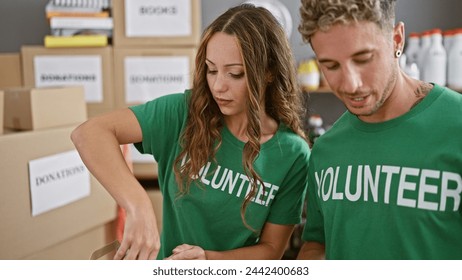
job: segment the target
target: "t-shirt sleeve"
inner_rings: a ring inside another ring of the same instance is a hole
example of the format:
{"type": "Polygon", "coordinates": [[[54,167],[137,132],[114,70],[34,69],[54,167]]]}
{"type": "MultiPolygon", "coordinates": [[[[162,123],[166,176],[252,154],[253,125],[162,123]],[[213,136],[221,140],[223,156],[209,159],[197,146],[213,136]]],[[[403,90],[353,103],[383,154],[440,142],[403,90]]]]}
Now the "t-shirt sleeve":
{"type": "Polygon", "coordinates": [[[188,92],[181,93],[166,95],[142,104],[129,107],[134,113],[141,127],[143,139],[141,143],[134,143],[140,153],[147,154],[152,154],[157,161],[161,161],[167,152],[171,152],[170,146],[177,141],[180,136],[184,120],[187,116],[187,98],[188,92]]]}
{"type": "MultiPolygon", "coordinates": [[[[302,240],[307,241],[315,241],[321,243],[325,243],[324,226],[324,222],[323,217],[318,201],[319,197],[317,192],[314,174],[314,168],[310,168],[310,172],[308,174],[308,183],[306,199],[306,223],[305,223],[302,235],[302,240]]],[[[312,160],[310,160],[310,167],[314,164],[312,160]]]]}
{"type": "Polygon", "coordinates": [[[299,149],[301,152],[293,163],[289,173],[287,174],[273,203],[268,218],[268,222],[279,224],[299,224],[301,221],[301,212],[302,214],[304,200],[307,183],[308,164],[310,153],[308,145],[302,145],[299,149]]]}

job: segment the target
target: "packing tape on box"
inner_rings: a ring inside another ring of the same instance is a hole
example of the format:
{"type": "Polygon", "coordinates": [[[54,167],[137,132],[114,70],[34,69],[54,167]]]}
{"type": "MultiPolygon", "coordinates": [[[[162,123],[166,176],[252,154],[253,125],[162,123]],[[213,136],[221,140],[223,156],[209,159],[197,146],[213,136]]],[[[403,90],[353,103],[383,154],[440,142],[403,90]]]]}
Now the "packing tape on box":
{"type": "Polygon", "coordinates": [[[112,242],[97,250],[93,252],[90,258],[90,260],[96,260],[104,256],[113,251],[118,249],[120,246],[120,244],[118,240],[116,240],[112,242]]]}

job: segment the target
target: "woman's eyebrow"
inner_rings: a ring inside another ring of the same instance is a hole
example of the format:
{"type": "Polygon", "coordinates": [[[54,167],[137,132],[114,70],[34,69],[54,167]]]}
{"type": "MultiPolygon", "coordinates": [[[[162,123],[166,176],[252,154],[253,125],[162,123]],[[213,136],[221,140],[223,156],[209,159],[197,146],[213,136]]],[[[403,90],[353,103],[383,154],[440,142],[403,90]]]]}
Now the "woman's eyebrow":
{"type": "MultiPolygon", "coordinates": [[[[243,66],[243,64],[241,63],[231,63],[223,65],[226,67],[237,66],[243,66]]],[[[215,63],[211,61],[212,60],[206,58],[206,61],[213,65],[215,65],[215,63]]]]}

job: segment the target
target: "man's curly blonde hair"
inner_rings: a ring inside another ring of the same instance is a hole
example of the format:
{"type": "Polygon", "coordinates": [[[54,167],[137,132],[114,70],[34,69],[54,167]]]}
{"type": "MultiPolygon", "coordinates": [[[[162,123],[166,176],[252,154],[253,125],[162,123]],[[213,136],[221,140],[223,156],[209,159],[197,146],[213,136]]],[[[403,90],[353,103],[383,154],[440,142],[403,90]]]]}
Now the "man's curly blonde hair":
{"type": "Polygon", "coordinates": [[[301,34],[304,41],[310,43],[311,38],[316,31],[325,31],[335,24],[346,24],[350,22],[369,21],[378,25],[381,30],[387,32],[393,29],[395,18],[395,6],[396,0],[301,0],[300,15],[301,13],[301,21],[298,29],[301,34]]]}

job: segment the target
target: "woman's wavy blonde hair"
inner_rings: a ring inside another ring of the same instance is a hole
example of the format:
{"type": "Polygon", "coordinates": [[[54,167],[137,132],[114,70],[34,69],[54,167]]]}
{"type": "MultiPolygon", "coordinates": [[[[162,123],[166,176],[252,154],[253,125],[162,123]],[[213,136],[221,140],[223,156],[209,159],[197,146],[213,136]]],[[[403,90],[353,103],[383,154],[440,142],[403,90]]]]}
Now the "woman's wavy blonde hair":
{"type": "Polygon", "coordinates": [[[207,82],[206,49],[209,40],[215,33],[220,32],[235,36],[241,51],[248,88],[247,112],[248,124],[246,133],[249,140],[244,145],[242,161],[244,171],[253,183],[252,188],[241,207],[241,216],[245,224],[245,209],[257,191],[257,182],[263,182],[253,165],[260,152],[261,124],[260,116],[264,107],[267,114],[280,123],[284,123],[296,133],[306,139],[302,126],[301,116],[305,112],[301,97],[301,93],[297,80],[295,62],[289,42],[283,29],[275,18],[268,10],[248,4],[243,4],[229,9],[210,24],[203,32],[195,60],[195,69],[192,93],[189,102],[189,112],[186,126],[181,138],[181,144],[182,150],[176,159],[174,167],[176,179],[180,187],[180,194],[187,193],[193,180],[198,177],[201,168],[210,160],[215,161],[215,154],[222,142],[220,131],[223,126],[223,116],[213,97],[207,82]]]}
{"type": "Polygon", "coordinates": [[[395,18],[395,6],[396,0],[301,0],[301,5],[300,10],[301,20],[298,29],[301,34],[304,41],[309,43],[312,36],[317,30],[325,31],[333,25],[338,23],[345,24],[354,21],[368,21],[373,22],[379,26],[383,31],[388,32],[393,29],[395,18]]]}

